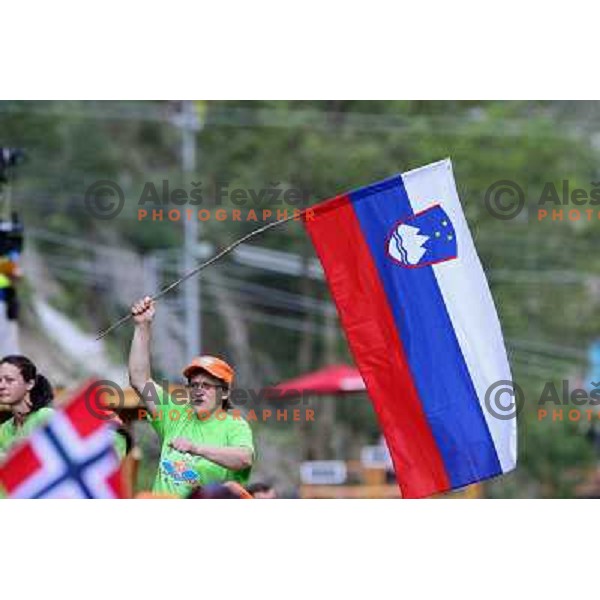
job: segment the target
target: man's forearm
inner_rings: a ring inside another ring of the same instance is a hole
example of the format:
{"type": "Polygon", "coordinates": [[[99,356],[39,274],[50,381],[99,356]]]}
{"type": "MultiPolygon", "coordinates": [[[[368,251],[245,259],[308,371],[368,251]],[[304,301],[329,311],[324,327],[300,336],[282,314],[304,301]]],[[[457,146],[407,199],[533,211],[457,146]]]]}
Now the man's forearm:
{"type": "Polygon", "coordinates": [[[129,357],[129,376],[131,384],[139,393],[142,390],[147,381],[151,379],[150,358],[150,352],[151,330],[149,323],[143,323],[135,326],[129,357]]]}
{"type": "Polygon", "coordinates": [[[199,445],[195,445],[190,449],[190,453],[204,458],[221,466],[235,471],[247,469],[252,466],[252,452],[249,448],[237,447],[216,447],[199,445]]]}

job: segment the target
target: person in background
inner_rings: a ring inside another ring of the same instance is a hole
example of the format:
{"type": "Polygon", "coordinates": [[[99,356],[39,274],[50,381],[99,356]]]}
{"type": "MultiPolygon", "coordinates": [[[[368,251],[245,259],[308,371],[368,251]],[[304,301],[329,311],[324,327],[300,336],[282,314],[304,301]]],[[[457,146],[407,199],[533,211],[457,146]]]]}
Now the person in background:
{"type": "MultiPolygon", "coordinates": [[[[54,399],[54,393],[51,385],[46,377],[38,372],[36,365],[27,357],[22,355],[9,355],[0,359],[0,404],[7,406],[12,413],[12,417],[0,425],[0,461],[2,461],[15,443],[27,437],[33,430],[47,422],[51,417],[54,411],[51,405],[54,399]]],[[[132,438],[125,429],[120,419],[115,415],[110,423],[116,431],[114,447],[119,458],[123,459],[128,452],[132,444],[132,438]]]]}
{"type": "Polygon", "coordinates": [[[230,481],[222,484],[221,483],[211,484],[194,488],[188,496],[188,499],[253,499],[253,496],[239,484],[235,482],[230,481]]]}
{"type": "Polygon", "coordinates": [[[28,436],[34,429],[43,424],[51,417],[53,410],[50,405],[54,397],[52,388],[46,377],[39,373],[34,363],[27,357],[20,355],[9,355],[0,359],[0,403],[9,407],[12,413],[12,417],[0,425],[0,461],[16,442],[28,436]]]}
{"type": "Polygon", "coordinates": [[[261,482],[257,482],[246,487],[248,491],[255,499],[277,499],[277,495],[276,491],[273,486],[266,483],[261,482]]]}
{"type": "Polygon", "coordinates": [[[115,413],[107,423],[115,429],[115,440],[114,447],[120,459],[122,460],[131,452],[134,447],[134,442],[133,437],[130,432],[125,426],[121,418],[115,413]]]}

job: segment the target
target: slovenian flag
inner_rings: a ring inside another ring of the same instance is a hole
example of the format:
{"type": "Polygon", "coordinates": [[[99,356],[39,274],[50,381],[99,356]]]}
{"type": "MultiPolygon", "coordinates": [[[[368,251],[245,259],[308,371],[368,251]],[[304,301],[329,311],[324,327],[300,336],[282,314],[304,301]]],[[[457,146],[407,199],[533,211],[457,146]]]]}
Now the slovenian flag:
{"type": "Polygon", "coordinates": [[[377,413],[392,459],[403,498],[423,497],[464,486],[508,472],[516,466],[516,414],[505,416],[506,400],[499,407],[490,406],[489,392],[497,382],[512,380],[501,330],[493,300],[458,198],[450,160],[444,160],[320,203],[304,221],[322,265],[351,349],[377,413]]]}

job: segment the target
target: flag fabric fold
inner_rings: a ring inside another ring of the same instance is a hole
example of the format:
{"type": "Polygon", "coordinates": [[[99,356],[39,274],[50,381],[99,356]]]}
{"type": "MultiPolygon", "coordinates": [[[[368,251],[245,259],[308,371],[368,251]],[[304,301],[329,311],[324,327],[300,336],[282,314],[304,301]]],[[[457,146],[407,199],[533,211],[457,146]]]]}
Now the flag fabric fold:
{"type": "Polygon", "coordinates": [[[486,407],[486,395],[495,382],[512,380],[500,326],[493,300],[458,198],[450,160],[444,160],[317,204],[305,224],[323,268],[357,367],[362,374],[388,444],[403,498],[423,497],[460,487],[508,472],[516,466],[516,417],[500,418],[486,407]]]}

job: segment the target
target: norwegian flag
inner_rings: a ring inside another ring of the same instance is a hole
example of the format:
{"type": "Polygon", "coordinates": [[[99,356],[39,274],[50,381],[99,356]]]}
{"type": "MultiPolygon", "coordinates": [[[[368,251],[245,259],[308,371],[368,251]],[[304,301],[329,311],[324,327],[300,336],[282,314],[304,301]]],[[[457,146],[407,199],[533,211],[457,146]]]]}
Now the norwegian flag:
{"type": "Polygon", "coordinates": [[[115,430],[107,424],[110,419],[110,413],[104,409],[99,394],[97,382],[89,381],[61,409],[56,411],[48,422],[34,431],[29,437],[13,449],[0,467],[0,483],[10,498],[123,498],[119,459],[114,449],[115,430]]]}

